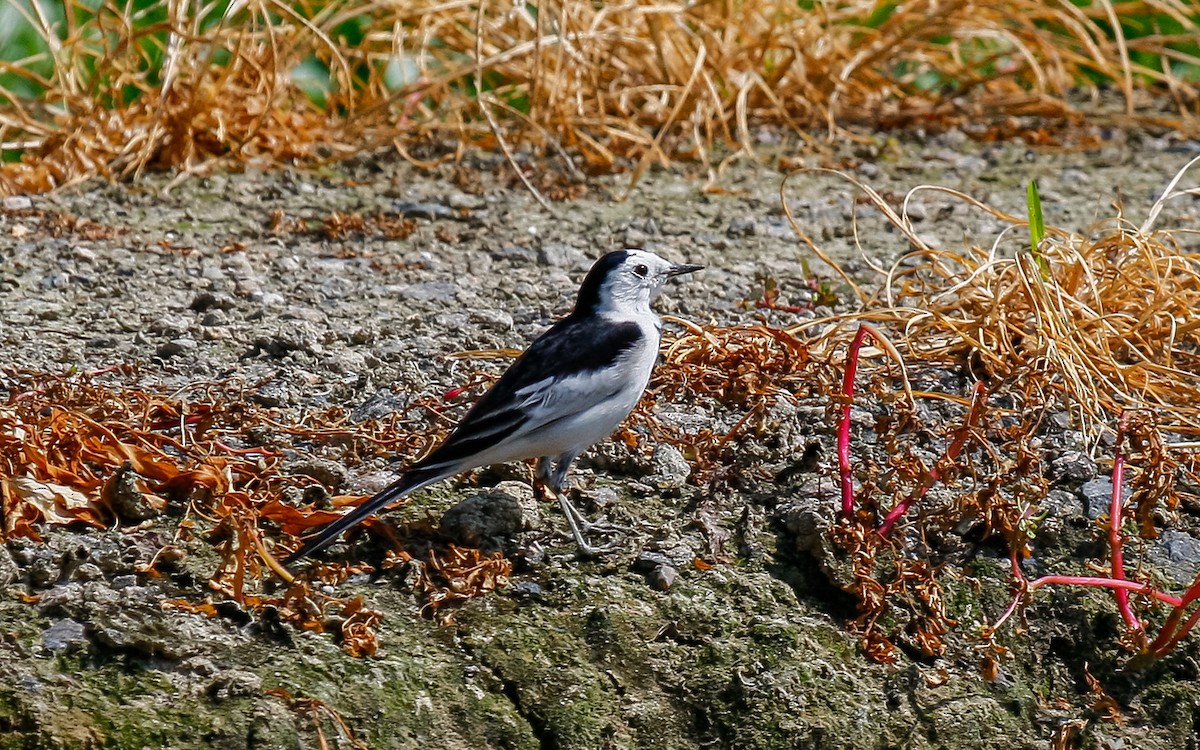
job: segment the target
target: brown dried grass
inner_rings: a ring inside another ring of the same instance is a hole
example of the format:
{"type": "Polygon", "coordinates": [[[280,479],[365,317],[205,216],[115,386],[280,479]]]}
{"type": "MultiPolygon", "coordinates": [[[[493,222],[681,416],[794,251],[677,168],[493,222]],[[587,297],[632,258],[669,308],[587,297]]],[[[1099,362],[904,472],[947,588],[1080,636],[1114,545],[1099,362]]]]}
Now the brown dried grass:
{"type": "MultiPolygon", "coordinates": [[[[1094,436],[1115,424],[1123,409],[1148,409],[1163,430],[1200,435],[1200,252],[1182,240],[1195,232],[1186,228],[1158,229],[1154,225],[1168,200],[1199,193],[1200,188],[1180,189],[1179,184],[1200,158],[1189,163],[1174,177],[1144,222],[1135,226],[1119,210],[1112,220],[1079,232],[1050,226],[1037,251],[1045,266],[1029,250],[1026,219],[1009,216],[956,191],[938,186],[921,186],[909,192],[903,206],[918,192],[933,190],[962,200],[1010,225],[987,247],[976,245],[960,250],[929,246],[915,231],[902,206],[898,212],[872,189],[849,178],[914,247],[888,270],[878,298],[868,300],[860,316],[902,330],[902,346],[921,363],[965,368],[988,384],[990,392],[1012,397],[1018,410],[1069,409],[1078,424],[1094,436]]],[[[813,349],[820,352],[843,337],[833,331],[813,349]]]]}
{"type": "Polygon", "coordinates": [[[69,24],[57,29],[34,3],[27,19],[48,43],[49,53],[2,65],[41,93],[31,99],[0,90],[0,144],[24,158],[0,169],[0,192],[42,191],[96,175],[111,179],[130,178],[152,168],[196,172],[218,164],[311,162],[354,155],[392,143],[405,155],[414,144],[432,137],[509,150],[509,139],[580,154],[590,169],[612,170],[636,159],[635,177],[651,162],[691,156],[707,161],[715,144],[751,153],[757,125],[783,126],[807,138],[806,130],[852,124],[949,124],[1022,113],[1067,117],[1066,94],[1094,80],[1115,83],[1133,114],[1136,89],[1156,85],[1170,91],[1185,119],[1196,113],[1195,88],[1171,75],[1169,64],[1200,64],[1191,53],[1197,31],[1197,0],[1076,4],[1015,0],[987,2],[921,0],[895,7],[862,0],[821,4],[710,0],[687,4],[638,1],[613,4],[569,0],[539,6],[370,0],[343,2],[259,0],[168,4],[161,20],[127,0],[106,0],[94,11],[82,0],[67,0],[69,24]],[[291,75],[304,60],[315,60],[329,70],[327,101],[317,104],[291,75]],[[1176,31],[1147,28],[1127,39],[1118,20],[1133,24],[1171,18],[1176,31]]]}

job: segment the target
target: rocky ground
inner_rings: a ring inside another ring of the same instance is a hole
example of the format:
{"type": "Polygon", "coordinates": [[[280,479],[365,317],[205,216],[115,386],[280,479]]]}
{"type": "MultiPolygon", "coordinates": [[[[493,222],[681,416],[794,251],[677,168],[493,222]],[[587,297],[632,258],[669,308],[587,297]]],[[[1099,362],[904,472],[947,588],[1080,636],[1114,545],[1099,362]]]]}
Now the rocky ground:
{"type": "MultiPolygon", "coordinates": [[[[556,509],[533,503],[520,468],[486,473],[421,494],[387,518],[397,523],[433,517],[497,484],[523,511],[497,534],[516,567],[507,587],[464,604],[449,620],[425,617],[402,575],[356,576],[339,588],[385,613],[376,656],[352,658],[331,637],[240,616],[208,617],[162,606],[165,599],[203,600],[217,558],[201,534],[185,542],[188,559],[175,576],[155,578],[137,573],[176,532],[179,511],[132,528],[46,530],[43,542],[12,538],[0,552],[0,748],[255,747],[351,747],[334,714],[369,748],[1042,748],[1074,721],[1086,747],[1197,748],[1200,716],[1195,643],[1146,671],[1121,670],[1120,621],[1107,592],[1042,590],[1023,630],[1013,621],[998,640],[1014,651],[997,680],[982,679],[968,623],[1000,613],[1009,591],[1002,553],[982,546],[948,588],[952,612],[963,624],[943,658],[920,658],[904,650],[891,666],[869,663],[847,625],[854,606],[823,574],[795,522],[797,508],[832,519],[837,511],[828,472],[834,452],[826,399],[816,394],[778,405],[772,432],[738,446],[737,478],[715,493],[696,481],[681,453],[643,433],[637,446],[601,445],[573,473],[583,508],[632,527],[615,553],[599,560],[575,560],[556,509]],[[1088,673],[1118,701],[1121,721],[1101,721],[1088,673]]],[[[0,212],[0,350],[4,367],[57,372],[136,364],[136,372],[100,377],[169,394],[195,393],[201,383],[238,382],[246,399],[290,423],[335,405],[363,420],[385,416],[503,366],[505,360],[450,356],[475,350],[520,348],[570,307],[576,286],[594,257],[630,244],[708,268],[667,290],[658,309],[698,324],[797,324],[852,306],[845,286],[797,241],[780,209],[780,170],[743,161],[730,164],[707,191],[701,174],[684,167],[651,171],[622,202],[628,176],[544,180],[542,188],[557,199],[546,210],[491,156],[423,171],[388,156],[306,173],[292,171],[212,175],[171,184],[155,177],[133,186],[84,185],[53,196],[7,197],[0,212]],[[777,281],[785,309],[755,309],[767,276],[777,281]],[[813,275],[829,282],[834,298],[814,298],[813,275]]],[[[1079,230],[1114,216],[1114,200],[1136,226],[1169,179],[1200,147],[1168,136],[1108,134],[1091,150],[1034,150],[1018,144],[982,145],[954,132],[930,138],[869,138],[788,164],[844,168],[893,202],[921,183],[954,187],[1017,217],[1025,214],[1025,184],[1038,178],[1048,224],[1079,230]]],[[[785,195],[802,227],[865,286],[906,249],[905,241],[835,176],[808,171],[789,178],[785,195]]],[[[1094,523],[1106,497],[1097,463],[1083,456],[1075,469],[1058,471],[1048,527],[1060,531],[1035,565],[1104,552],[1094,523]]],[[[909,210],[917,232],[944,247],[991,243],[1004,224],[948,196],[919,192],[909,210]]],[[[329,492],[370,493],[401,467],[385,457],[350,458],[333,446],[295,445],[291,464],[320,459],[329,492]]],[[[1200,567],[1200,539],[1174,529],[1141,555],[1150,570],[1183,587],[1200,567]]],[[[740,417],[736,406],[701,400],[656,400],[655,416],[680,429],[729,429],[740,417]]],[[[1194,222],[1196,205],[1176,203],[1159,224],[1194,222]]],[[[1062,452],[1088,450],[1066,426],[1056,434],[1062,452]]],[[[19,379],[9,371],[0,381],[10,391],[19,379]]],[[[343,543],[330,556],[359,554],[343,543]]]]}

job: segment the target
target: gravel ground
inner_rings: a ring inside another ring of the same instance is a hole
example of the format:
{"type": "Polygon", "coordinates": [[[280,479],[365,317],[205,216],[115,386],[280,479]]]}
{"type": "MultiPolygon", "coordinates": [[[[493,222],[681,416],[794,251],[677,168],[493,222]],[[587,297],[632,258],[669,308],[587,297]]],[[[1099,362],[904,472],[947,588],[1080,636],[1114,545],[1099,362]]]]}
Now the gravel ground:
{"type": "MultiPolygon", "coordinates": [[[[1107,594],[1057,590],[1031,608],[1027,630],[1012,626],[1001,640],[1015,651],[1000,680],[981,679],[965,632],[941,660],[905,654],[889,667],[868,663],[846,626],[854,607],[812,560],[800,518],[833,519],[836,502],[816,475],[774,480],[812,445],[827,464],[834,452],[823,400],[814,398],[780,407],[775,432],[737,447],[739,480],[713,498],[697,485],[683,456],[645,436],[636,451],[614,442],[597,447],[574,474],[585,505],[636,529],[611,559],[578,562],[568,554],[561,517],[531,502],[523,470],[500,470],[426,494],[387,517],[396,523],[456,509],[443,524],[479,528],[459,502],[496,483],[524,512],[493,533],[518,565],[509,587],[461,607],[451,625],[420,617],[419,604],[395,575],[348,582],[344,588],[386,613],[378,656],[347,657],[329,637],[232,617],[207,618],[161,607],[165,598],[203,599],[215,557],[195,538],[187,574],[160,581],[135,573],[170,538],[177,516],[133,530],[52,529],[41,544],[11,539],[0,559],[0,580],[9,593],[0,607],[0,747],[315,747],[318,722],[331,737],[338,727],[267,690],[323,700],[370,747],[679,747],[944,748],[1045,747],[1076,720],[1089,747],[1197,748],[1196,646],[1188,644],[1163,664],[1137,674],[1120,671],[1119,620],[1107,594]],[[1120,704],[1125,722],[1102,722],[1086,677],[1090,669],[1120,704]],[[696,568],[723,533],[730,553],[709,570],[696,568]]],[[[135,186],[86,185],[52,196],[5,198],[0,215],[0,341],[6,366],[55,372],[137,364],[136,373],[112,378],[166,393],[184,393],[207,381],[240,382],[246,398],[288,422],[336,405],[363,419],[382,417],[460,385],[475,371],[498,372],[505,360],[451,356],[476,350],[521,348],[570,307],[578,283],[594,258],[621,246],[640,246],[707,269],[666,290],[657,309],[700,324],[792,324],[831,312],[814,302],[809,277],[828,279],[846,308],[846,289],[797,241],[780,209],[780,170],[733,161],[705,191],[703,176],[684,167],[651,171],[622,202],[628,176],[548,180],[546,190],[566,199],[543,208],[489,155],[425,172],[386,156],[310,173],[286,171],[191,178],[174,186],[155,177],[135,186]],[[798,311],[754,309],[768,275],[798,311]]],[[[957,188],[1012,215],[1025,215],[1025,182],[1037,177],[1048,224],[1080,230],[1112,217],[1114,201],[1136,226],[1176,170],[1200,151],[1200,143],[1165,137],[1111,135],[1096,150],[1033,150],[1017,144],[980,146],[958,132],[927,138],[870,138],[782,164],[843,168],[894,203],[921,183],[957,188]]],[[[843,179],[811,170],[789,178],[785,197],[805,231],[865,285],[907,249],[901,236],[861,203],[843,179]]],[[[1103,553],[1091,522],[1105,505],[1105,479],[1070,429],[1059,429],[1049,529],[1059,529],[1057,546],[1030,564],[1103,553]]],[[[991,243],[1004,225],[946,195],[921,192],[908,211],[918,233],[945,248],[991,243]]],[[[329,491],[371,492],[401,467],[384,456],[351,462],[334,447],[295,446],[302,460],[321,459],[329,491]]],[[[1200,545],[1189,518],[1147,548],[1147,564],[1182,587],[1200,566],[1200,545]]],[[[1008,592],[1002,557],[983,549],[970,563],[987,596],[959,580],[960,615],[997,614],[1008,592]]],[[[656,415],[679,428],[736,423],[738,411],[702,401],[660,402],[656,415]]],[[[1172,205],[1158,225],[1193,226],[1200,207],[1185,200],[1172,205]]]]}

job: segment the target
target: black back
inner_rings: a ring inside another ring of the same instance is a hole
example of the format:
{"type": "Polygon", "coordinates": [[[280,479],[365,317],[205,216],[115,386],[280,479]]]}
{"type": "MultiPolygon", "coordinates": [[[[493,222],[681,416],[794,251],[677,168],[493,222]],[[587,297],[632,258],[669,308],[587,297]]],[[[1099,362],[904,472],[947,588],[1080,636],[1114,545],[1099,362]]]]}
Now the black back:
{"type": "Polygon", "coordinates": [[[491,447],[525,424],[528,419],[519,407],[521,399],[516,396],[516,392],[547,377],[568,378],[575,375],[586,375],[610,365],[638,343],[643,334],[637,323],[628,322],[615,324],[582,314],[577,310],[554,325],[534,342],[468,412],[448,439],[413,468],[436,467],[452,463],[491,447]]]}
{"type": "Polygon", "coordinates": [[[624,250],[608,252],[593,265],[581,285],[574,310],[575,315],[584,315],[595,311],[600,302],[600,289],[612,271],[623,263],[628,257],[628,252],[624,250]]]}

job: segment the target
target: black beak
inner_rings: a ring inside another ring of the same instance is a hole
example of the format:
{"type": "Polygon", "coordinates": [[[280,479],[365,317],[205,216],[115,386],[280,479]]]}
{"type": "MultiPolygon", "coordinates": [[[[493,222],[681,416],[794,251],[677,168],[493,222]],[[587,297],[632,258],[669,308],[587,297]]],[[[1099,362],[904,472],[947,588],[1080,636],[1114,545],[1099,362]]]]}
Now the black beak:
{"type": "Polygon", "coordinates": [[[704,269],[704,266],[691,264],[677,264],[671,266],[665,274],[669,277],[673,277],[691,273],[704,269]]]}

